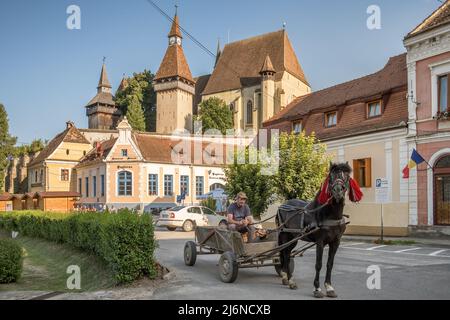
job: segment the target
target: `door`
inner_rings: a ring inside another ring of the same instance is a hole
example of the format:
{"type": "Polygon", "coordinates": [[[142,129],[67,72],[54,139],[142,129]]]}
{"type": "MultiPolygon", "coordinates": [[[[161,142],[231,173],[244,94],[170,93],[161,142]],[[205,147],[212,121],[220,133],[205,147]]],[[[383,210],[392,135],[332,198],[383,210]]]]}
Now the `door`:
{"type": "Polygon", "coordinates": [[[436,164],[434,171],[434,176],[435,196],[434,203],[435,201],[434,210],[434,220],[436,225],[450,225],[450,155],[441,158],[436,164]]]}
{"type": "Polygon", "coordinates": [[[201,210],[200,207],[191,207],[187,210],[189,214],[191,220],[195,221],[196,225],[199,226],[205,226],[206,224],[206,222],[204,218],[201,210]]]}

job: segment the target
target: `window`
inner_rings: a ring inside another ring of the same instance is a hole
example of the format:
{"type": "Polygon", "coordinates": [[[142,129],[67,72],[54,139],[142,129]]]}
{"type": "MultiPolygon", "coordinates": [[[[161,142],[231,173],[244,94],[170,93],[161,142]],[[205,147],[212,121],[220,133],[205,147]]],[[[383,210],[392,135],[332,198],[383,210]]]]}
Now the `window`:
{"type": "Polygon", "coordinates": [[[196,179],[196,196],[202,196],[204,192],[204,177],[200,176],[197,176],[196,179]]]}
{"type": "Polygon", "coordinates": [[[81,195],[82,191],[82,180],[80,177],[78,180],[78,191],[81,195]]]}
{"type": "Polygon", "coordinates": [[[184,193],[187,197],[189,194],[189,176],[183,175],[181,176],[180,177],[180,195],[184,193]]]}
{"type": "Polygon", "coordinates": [[[439,89],[438,96],[438,100],[439,98],[438,105],[438,112],[444,112],[448,110],[449,108],[449,90],[448,85],[449,87],[448,75],[443,75],[438,78],[438,91],[439,89]]]}
{"type": "Polygon", "coordinates": [[[86,197],[89,197],[89,177],[86,177],[85,180],[85,193],[86,197]]]}
{"type": "Polygon", "coordinates": [[[246,122],[249,126],[250,125],[253,123],[253,104],[251,100],[250,99],[247,103],[247,110],[246,114],[247,114],[246,122]]]}
{"type": "Polygon", "coordinates": [[[122,157],[128,157],[128,150],[126,149],[122,149],[121,151],[122,157]]]}
{"type": "Polygon", "coordinates": [[[214,183],[212,186],[211,184],[210,191],[213,191],[219,189],[223,189],[225,188],[224,185],[223,185],[219,183],[214,183]]]}
{"type": "Polygon", "coordinates": [[[69,155],[70,154],[70,150],[68,148],[66,151],[66,155],[69,155]]]}
{"type": "Polygon", "coordinates": [[[123,171],[118,173],[118,195],[121,196],[132,196],[132,173],[127,171],[123,171]]]}
{"type": "Polygon", "coordinates": [[[151,196],[157,196],[158,194],[158,175],[156,174],[149,174],[148,183],[148,194],[151,196]]]}
{"type": "Polygon", "coordinates": [[[83,151],[83,155],[85,156],[86,155],[86,151],[83,151]]]}
{"type": "Polygon", "coordinates": [[[97,197],[97,176],[94,176],[93,179],[93,197],[97,197]]]}
{"type": "Polygon", "coordinates": [[[376,101],[372,102],[371,102],[367,104],[367,117],[369,118],[376,117],[381,115],[381,100],[376,101]]]}
{"type": "Polygon", "coordinates": [[[371,186],[371,158],[364,158],[366,159],[361,159],[353,160],[354,178],[360,186],[366,188],[370,188],[371,186]]]}
{"type": "Polygon", "coordinates": [[[325,123],[326,127],[332,127],[337,125],[337,112],[331,112],[326,114],[325,115],[325,123]]]}
{"type": "Polygon", "coordinates": [[[38,181],[38,170],[35,170],[34,181],[36,184],[38,181]]]}
{"type": "Polygon", "coordinates": [[[202,214],[202,212],[200,208],[201,207],[191,207],[187,209],[188,214],[189,213],[202,214]]]}
{"type": "Polygon", "coordinates": [[[302,126],[302,121],[297,121],[293,123],[293,130],[295,134],[297,134],[301,133],[303,129],[302,126]]]}
{"type": "Polygon", "coordinates": [[[235,106],[233,102],[231,102],[229,106],[230,110],[230,111],[234,113],[235,111],[235,106]]]}
{"type": "Polygon", "coordinates": [[[105,175],[101,175],[101,197],[104,197],[105,195],[105,175]]]}
{"type": "Polygon", "coordinates": [[[61,169],[61,181],[69,181],[69,170],[67,169],[61,169]]]}
{"type": "Polygon", "coordinates": [[[171,175],[164,175],[164,196],[173,196],[173,176],[171,175]]]}

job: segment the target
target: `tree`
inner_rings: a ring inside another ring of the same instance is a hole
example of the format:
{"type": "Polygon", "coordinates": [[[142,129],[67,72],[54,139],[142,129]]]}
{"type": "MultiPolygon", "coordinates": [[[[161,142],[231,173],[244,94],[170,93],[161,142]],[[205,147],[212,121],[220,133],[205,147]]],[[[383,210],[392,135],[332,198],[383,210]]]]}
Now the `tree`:
{"type": "Polygon", "coordinates": [[[26,145],[20,146],[14,148],[13,157],[18,157],[26,155],[32,155],[43,150],[47,144],[48,142],[49,141],[44,141],[41,139],[36,139],[32,141],[30,145],[26,145]]]}
{"type": "Polygon", "coordinates": [[[332,158],[326,154],[326,146],[318,142],[314,134],[308,136],[303,132],[299,134],[290,133],[292,134],[283,133],[280,135],[279,144],[280,157],[279,162],[279,169],[273,180],[277,194],[286,199],[311,199],[315,196],[327,174],[329,162],[332,158]]]}
{"type": "Polygon", "coordinates": [[[249,152],[256,152],[256,150],[247,148],[245,152],[246,162],[245,164],[238,164],[235,162],[224,169],[226,177],[226,182],[225,191],[230,198],[234,198],[241,191],[245,192],[248,198],[248,204],[254,217],[259,218],[261,214],[265,212],[270,203],[271,198],[274,192],[272,180],[270,176],[264,175],[262,173],[263,164],[259,161],[255,164],[251,164],[249,160],[249,152]]]}
{"type": "Polygon", "coordinates": [[[212,97],[200,103],[199,108],[199,113],[195,120],[202,121],[202,125],[203,133],[207,130],[213,129],[217,129],[225,136],[227,129],[234,129],[233,118],[233,113],[227,105],[222,99],[216,97],[212,97]]]}
{"type": "Polygon", "coordinates": [[[146,70],[140,73],[134,73],[131,78],[126,79],[126,86],[118,90],[115,95],[115,101],[124,115],[126,115],[129,120],[132,127],[137,130],[153,132],[156,131],[156,94],[152,84],[154,76],[150,71],[146,70]],[[128,115],[129,111],[131,112],[131,121],[128,115]],[[142,125],[142,118],[144,118],[144,125],[142,125]],[[137,106],[139,106],[142,112],[138,110],[137,106]]]}
{"type": "Polygon", "coordinates": [[[14,146],[16,142],[16,138],[11,136],[9,133],[9,126],[7,114],[3,104],[0,104],[0,191],[4,191],[4,184],[5,180],[6,170],[9,164],[10,158],[13,154],[14,150],[14,146]]]}

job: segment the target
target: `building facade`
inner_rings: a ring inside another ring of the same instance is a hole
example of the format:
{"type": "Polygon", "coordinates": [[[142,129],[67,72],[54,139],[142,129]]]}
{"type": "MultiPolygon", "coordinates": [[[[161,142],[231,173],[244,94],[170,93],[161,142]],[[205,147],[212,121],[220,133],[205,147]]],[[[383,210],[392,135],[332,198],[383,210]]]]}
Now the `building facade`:
{"type": "Polygon", "coordinates": [[[406,94],[407,86],[406,53],[390,58],[383,69],[373,74],[306,95],[298,98],[270,120],[264,123],[265,128],[278,129],[282,132],[289,132],[315,134],[319,140],[327,145],[328,152],[336,162],[347,162],[353,167],[353,176],[364,192],[364,197],[360,204],[347,203],[345,209],[350,216],[351,223],[348,227],[347,233],[380,235],[381,213],[381,204],[377,203],[375,194],[376,180],[380,178],[387,179],[389,184],[388,191],[389,202],[383,205],[384,223],[384,233],[391,235],[407,235],[409,222],[407,181],[402,178],[402,170],[408,160],[408,152],[406,139],[408,115],[406,94]]]}
{"type": "Polygon", "coordinates": [[[409,113],[407,142],[410,153],[414,148],[426,161],[418,166],[416,170],[411,171],[409,180],[410,224],[422,227],[436,227],[450,225],[450,95],[450,2],[446,1],[442,6],[435,11],[405,37],[404,44],[407,50],[408,82],[408,109],[409,113]]]}

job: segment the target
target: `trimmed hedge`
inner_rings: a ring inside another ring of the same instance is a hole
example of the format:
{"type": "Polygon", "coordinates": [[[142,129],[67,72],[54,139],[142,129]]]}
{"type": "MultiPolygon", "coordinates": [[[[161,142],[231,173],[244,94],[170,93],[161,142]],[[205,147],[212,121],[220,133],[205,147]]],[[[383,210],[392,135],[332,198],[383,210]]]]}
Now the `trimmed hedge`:
{"type": "Polygon", "coordinates": [[[40,238],[59,243],[67,243],[86,251],[91,252],[101,257],[111,269],[116,280],[120,283],[128,283],[145,275],[152,278],[156,276],[156,264],[154,258],[154,250],[157,244],[154,238],[154,227],[150,215],[138,215],[126,209],[115,213],[88,213],[58,214],[42,212],[16,212],[0,214],[0,227],[9,231],[16,231],[25,236],[40,238]]]}
{"type": "Polygon", "coordinates": [[[0,283],[4,284],[7,283],[16,282],[20,278],[22,271],[23,264],[23,260],[22,247],[14,241],[9,239],[0,239],[0,283]]]}

